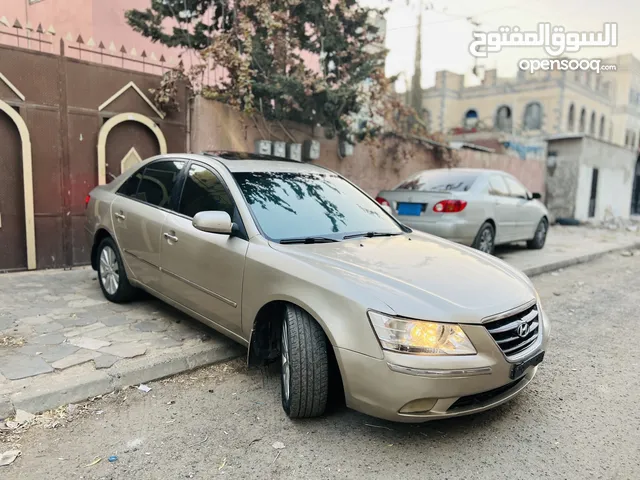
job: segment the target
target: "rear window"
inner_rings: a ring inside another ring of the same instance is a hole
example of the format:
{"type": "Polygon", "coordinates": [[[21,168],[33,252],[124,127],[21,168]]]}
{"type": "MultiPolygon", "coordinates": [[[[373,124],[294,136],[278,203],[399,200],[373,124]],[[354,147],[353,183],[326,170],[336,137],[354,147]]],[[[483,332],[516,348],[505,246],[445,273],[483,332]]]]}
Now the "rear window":
{"type": "Polygon", "coordinates": [[[397,187],[396,190],[440,191],[448,191],[459,192],[468,191],[480,174],[469,172],[459,172],[455,171],[431,171],[421,172],[411,177],[397,187]]]}

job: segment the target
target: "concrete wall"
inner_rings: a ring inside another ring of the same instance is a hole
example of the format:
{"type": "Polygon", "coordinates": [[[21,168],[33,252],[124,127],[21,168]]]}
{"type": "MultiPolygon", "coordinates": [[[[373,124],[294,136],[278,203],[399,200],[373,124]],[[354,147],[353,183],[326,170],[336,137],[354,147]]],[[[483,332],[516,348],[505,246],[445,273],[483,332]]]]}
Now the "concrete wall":
{"type": "Polygon", "coordinates": [[[517,178],[532,192],[540,193],[545,197],[545,165],[542,161],[528,160],[522,160],[515,156],[495,154],[469,150],[463,150],[459,152],[461,158],[460,167],[475,168],[481,168],[501,170],[509,173],[517,178]]]}
{"type": "Polygon", "coordinates": [[[613,215],[617,217],[629,217],[636,159],[635,153],[621,147],[603,142],[590,138],[584,138],[581,156],[580,170],[576,200],[576,218],[585,221],[588,217],[588,208],[591,189],[591,176],[594,168],[599,168],[598,179],[595,218],[600,221],[607,215],[613,215]]]}
{"type": "Polygon", "coordinates": [[[554,161],[556,166],[547,167],[546,180],[546,204],[548,209],[555,218],[573,218],[575,213],[576,198],[578,186],[579,163],[581,150],[581,140],[560,140],[549,142],[548,149],[548,154],[554,161]]]}
{"type": "Polygon", "coordinates": [[[596,205],[594,219],[601,220],[606,216],[629,217],[636,158],[634,153],[625,148],[589,137],[580,137],[549,141],[548,153],[556,153],[556,167],[547,169],[547,206],[556,217],[568,217],[584,221],[589,219],[589,206],[593,171],[595,167],[599,170],[596,194],[596,205]]]}
{"type": "Polygon", "coordinates": [[[286,131],[278,124],[269,124],[258,118],[252,119],[223,104],[197,97],[193,103],[191,130],[191,151],[221,150],[254,151],[254,141],[261,139],[301,143],[308,139],[318,140],[321,144],[320,159],[314,163],[338,172],[351,180],[370,194],[375,195],[381,190],[394,186],[417,171],[439,166],[430,151],[413,145],[405,145],[407,155],[394,155],[394,149],[398,147],[398,140],[386,141],[383,149],[357,145],[352,156],[339,158],[337,141],[325,139],[322,129],[314,129],[308,126],[285,123],[286,131]]]}
{"type": "MultiPolygon", "coordinates": [[[[379,148],[357,145],[352,156],[340,158],[336,141],[325,139],[321,130],[306,126],[286,123],[288,134],[278,125],[268,125],[258,118],[254,120],[242,115],[223,104],[197,97],[193,104],[191,126],[191,151],[224,150],[254,151],[254,141],[261,139],[281,140],[290,143],[292,139],[289,134],[298,142],[313,138],[321,142],[321,157],[316,163],[338,172],[351,180],[373,196],[382,190],[393,187],[417,171],[441,167],[429,151],[411,144],[394,140],[388,140],[379,148]]],[[[535,161],[524,161],[516,157],[466,150],[459,151],[462,167],[500,169],[509,172],[522,181],[531,191],[544,193],[544,163],[535,161]]]]}

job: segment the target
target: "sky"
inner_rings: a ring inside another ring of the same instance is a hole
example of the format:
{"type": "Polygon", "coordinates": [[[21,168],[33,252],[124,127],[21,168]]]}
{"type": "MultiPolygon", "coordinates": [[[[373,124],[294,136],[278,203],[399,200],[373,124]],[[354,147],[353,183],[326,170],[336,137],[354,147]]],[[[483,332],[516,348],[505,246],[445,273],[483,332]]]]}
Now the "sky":
{"type": "MultiPolygon", "coordinates": [[[[470,85],[478,84],[480,80],[471,74],[475,59],[467,51],[474,31],[496,31],[500,26],[520,27],[521,31],[535,31],[539,22],[549,22],[554,26],[562,26],[567,31],[602,32],[605,21],[618,23],[618,47],[597,47],[585,49],[571,56],[578,58],[605,58],[630,52],[640,59],[640,2],[636,0],[503,0],[422,0],[424,6],[431,5],[423,15],[422,44],[422,87],[427,88],[435,84],[435,71],[444,70],[467,74],[466,83],[470,85]],[[481,25],[475,28],[466,17],[471,17],[481,25]]],[[[413,72],[419,0],[400,0],[361,0],[362,4],[388,7],[386,47],[390,50],[387,60],[387,75],[393,75],[403,72],[409,80],[413,72]]],[[[485,59],[477,59],[478,65],[487,69],[497,68],[499,77],[516,76],[518,60],[524,58],[548,58],[542,48],[530,47],[510,47],[485,59]]],[[[402,92],[405,82],[401,79],[396,87],[402,92]]]]}

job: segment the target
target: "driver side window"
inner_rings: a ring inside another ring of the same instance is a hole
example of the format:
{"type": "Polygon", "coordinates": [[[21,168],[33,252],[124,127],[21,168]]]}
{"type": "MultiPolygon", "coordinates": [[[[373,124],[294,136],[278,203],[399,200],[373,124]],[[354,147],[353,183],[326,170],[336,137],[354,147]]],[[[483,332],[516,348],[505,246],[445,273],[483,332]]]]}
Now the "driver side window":
{"type": "Polygon", "coordinates": [[[204,211],[223,211],[228,213],[232,220],[234,219],[235,207],[233,200],[220,180],[213,172],[197,164],[194,164],[190,166],[183,190],[178,212],[192,218],[198,213],[204,211]]]}

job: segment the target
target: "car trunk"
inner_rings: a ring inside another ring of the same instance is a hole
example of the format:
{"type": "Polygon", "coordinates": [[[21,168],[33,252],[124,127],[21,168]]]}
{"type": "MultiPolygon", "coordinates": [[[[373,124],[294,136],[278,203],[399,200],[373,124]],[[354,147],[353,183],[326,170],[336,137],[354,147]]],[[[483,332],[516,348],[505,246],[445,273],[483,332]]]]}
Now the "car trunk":
{"type": "Polygon", "coordinates": [[[388,201],[394,215],[398,216],[415,217],[421,217],[425,219],[436,219],[442,216],[444,213],[434,211],[433,208],[439,201],[450,199],[464,199],[466,192],[436,191],[396,190],[390,191],[383,191],[379,193],[378,198],[382,198],[388,201]]]}

